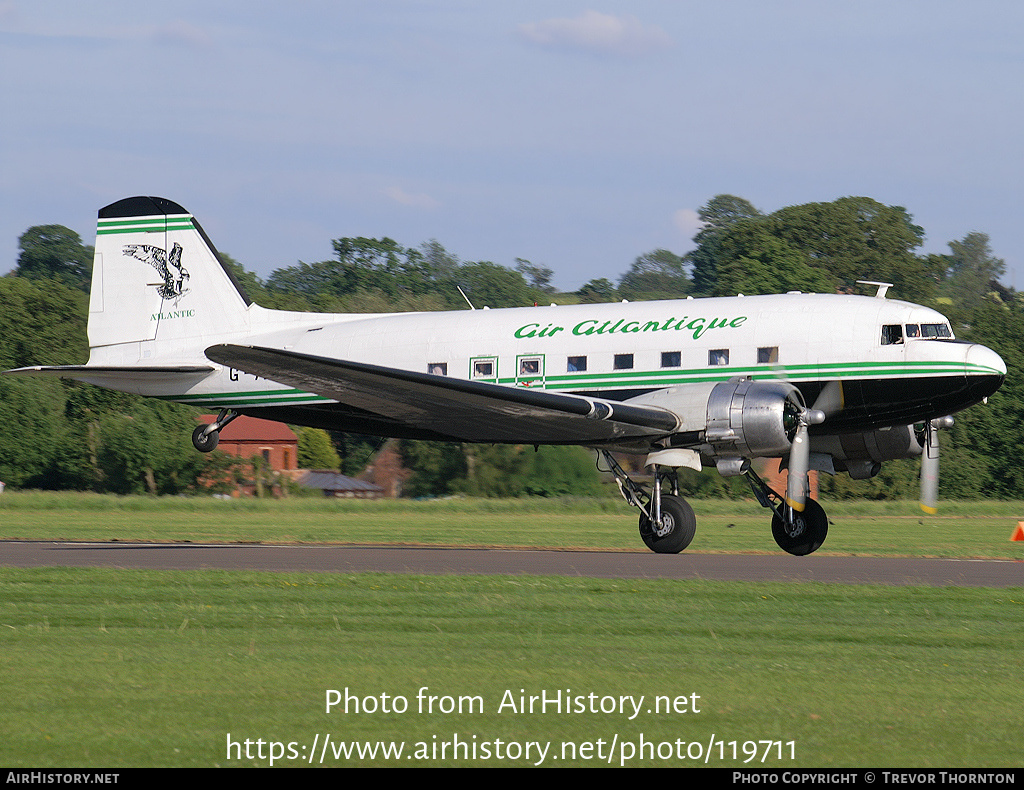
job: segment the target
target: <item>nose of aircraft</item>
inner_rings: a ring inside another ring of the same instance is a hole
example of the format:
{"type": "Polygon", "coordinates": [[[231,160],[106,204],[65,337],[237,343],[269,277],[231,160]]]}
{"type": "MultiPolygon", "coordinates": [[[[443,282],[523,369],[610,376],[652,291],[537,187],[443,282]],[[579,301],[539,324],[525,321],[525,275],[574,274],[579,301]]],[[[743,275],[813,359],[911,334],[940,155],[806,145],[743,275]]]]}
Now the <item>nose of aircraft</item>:
{"type": "Polygon", "coordinates": [[[967,349],[965,355],[965,372],[976,397],[980,398],[987,397],[997,391],[1004,381],[1007,371],[1006,365],[1002,358],[994,351],[982,345],[972,343],[967,349]]]}

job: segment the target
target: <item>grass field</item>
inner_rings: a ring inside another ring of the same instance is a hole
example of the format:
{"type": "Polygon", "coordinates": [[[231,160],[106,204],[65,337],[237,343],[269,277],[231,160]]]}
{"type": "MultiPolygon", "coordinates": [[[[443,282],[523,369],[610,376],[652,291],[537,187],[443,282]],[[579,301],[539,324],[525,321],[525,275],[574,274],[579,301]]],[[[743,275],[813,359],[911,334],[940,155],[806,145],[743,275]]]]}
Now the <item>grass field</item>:
{"type": "MultiPolygon", "coordinates": [[[[219,542],[313,542],[523,547],[557,547],[646,551],[638,537],[636,512],[620,500],[588,499],[537,499],[515,500],[459,499],[426,501],[386,500],[371,502],[317,499],[263,500],[217,500],[206,498],[115,497],[105,495],[7,492],[0,497],[0,537],[33,540],[122,540],[219,542]]],[[[969,557],[1016,559],[1024,558],[1024,542],[1009,541],[1018,520],[1024,520],[1024,502],[945,502],[937,516],[925,516],[913,502],[824,502],[832,524],[822,554],[890,556],[969,557]]],[[[770,513],[754,501],[692,501],[697,517],[697,533],[690,552],[773,553],[780,551],[770,536],[770,513]]]]}
{"type": "MultiPolygon", "coordinates": [[[[5,706],[0,718],[0,764],[14,767],[269,766],[273,741],[276,765],[299,765],[330,736],[324,765],[417,765],[527,766],[537,763],[544,743],[543,765],[691,765],[776,767],[1020,767],[1024,723],[1024,587],[1000,590],[565,578],[460,577],[0,568],[0,674],[5,706]],[[324,711],[327,689],[347,690],[362,706],[409,703],[404,712],[324,711]],[[520,695],[582,697],[583,712],[519,711],[520,695]],[[403,744],[402,757],[334,754],[353,742],[403,744]],[[653,706],[660,695],[688,712],[658,712],[653,706]],[[419,712],[418,694],[436,698],[433,712],[419,712]],[[644,695],[636,715],[628,699],[644,695]]],[[[0,497],[4,537],[376,542],[638,548],[633,512],[612,502],[454,501],[440,503],[228,502],[7,493],[0,497]]],[[[946,504],[939,519],[919,517],[908,503],[839,503],[828,507],[835,523],[825,548],[841,553],[1021,558],[1021,543],[1008,542],[1020,503],[946,504]]],[[[749,502],[695,503],[699,522],[695,551],[775,552],[761,509],[749,502]]]]}

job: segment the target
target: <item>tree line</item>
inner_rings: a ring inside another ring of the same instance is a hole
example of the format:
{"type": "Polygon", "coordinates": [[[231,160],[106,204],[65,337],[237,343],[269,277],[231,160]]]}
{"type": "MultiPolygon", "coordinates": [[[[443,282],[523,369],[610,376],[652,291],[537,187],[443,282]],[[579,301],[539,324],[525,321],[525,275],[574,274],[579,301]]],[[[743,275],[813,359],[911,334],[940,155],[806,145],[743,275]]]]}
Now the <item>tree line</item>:
{"type": "MultiPolygon", "coordinates": [[[[926,234],[905,209],[860,196],[788,207],[766,214],[739,196],[717,195],[698,211],[702,223],[692,250],[682,256],[661,248],[639,255],[617,280],[592,279],[570,293],[555,290],[551,268],[520,258],[510,267],[487,261],[463,261],[432,239],[413,249],[388,238],[342,238],[332,241],[332,259],[283,267],[263,279],[229,256],[222,256],[251,298],[267,308],[330,312],[468,309],[465,301],[496,308],[553,302],[565,304],[786,292],[859,292],[858,279],[894,283],[890,296],[935,307],[951,319],[958,337],[980,341],[1002,355],[1009,368],[1007,383],[988,403],[958,415],[955,427],[943,433],[943,496],[1019,498],[1024,492],[1024,465],[1011,450],[1024,444],[1024,405],[1018,376],[1024,356],[1024,299],[1001,283],[1006,264],[993,254],[988,236],[978,231],[950,243],[947,255],[918,253],[926,234]]],[[[0,376],[0,479],[13,486],[122,492],[179,493],[205,491],[231,464],[221,456],[196,454],[189,440],[197,412],[189,407],[102,390],[71,381],[0,376]]],[[[20,238],[17,267],[0,281],[0,364],[4,369],[35,364],[80,364],[87,359],[86,325],[93,250],[74,232],[57,224],[30,227],[20,238]]],[[[409,496],[434,496],[460,492],[479,495],[590,494],[599,490],[592,454],[578,448],[493,446],[402,441],[400,452],[413,474],[405,486],[409,496]]],[[[300,430],[300,464],[358,474],[383,442],[377,437],[300,430]]],[[[824,480],[822,490],[837,496],[902,497],[916,495],[917,464],[900,462],[886,465],[881,475],[869,481],[824,480]]],[[[742,493],[742,489],[715,474],[686,474],[687,495],[742,493]]]]}

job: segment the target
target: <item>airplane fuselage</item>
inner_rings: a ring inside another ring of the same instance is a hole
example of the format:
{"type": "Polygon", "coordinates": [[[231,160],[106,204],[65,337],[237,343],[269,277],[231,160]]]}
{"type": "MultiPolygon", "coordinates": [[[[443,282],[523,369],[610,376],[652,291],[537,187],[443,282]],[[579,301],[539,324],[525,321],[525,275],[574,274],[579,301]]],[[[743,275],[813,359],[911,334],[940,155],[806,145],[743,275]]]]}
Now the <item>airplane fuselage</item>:
{"type": "MultiPolygon", "coordinates": [[[[827,432],[860,431],[923,421],[958,411],[991,395],[1004,375],[1001,360],[986,347],[955,340],[946,318],[932,309],[896,300],[857,296],[790,293],[781,295],[423,313],[341,316],[268,312],[252,305],[252,323],[243,334],[245,343],[469,380],[625,401],[663,388],[727,381],[736,377],[789,381],[799,388],[807,403],[812,403],[828,381],[843,381],[844,409],[828,422],[827,432]],[[892,342],[892,327],[899,327],[900,337],[892,342]]],[[[229,408],[282,419],[306,412],[324,427],[372,434],[387,426],[378,417],[229,367],[200,379],[181,383],[178,392],[167,392],[167,381],[138,391],[207,408],[229,408]]],[[[459,438],[440,423],[432,430],[384,430],[384,435],[459,438]]],[[[139,345],[153,358],[168,358],[160,337],[139,345]]]]}

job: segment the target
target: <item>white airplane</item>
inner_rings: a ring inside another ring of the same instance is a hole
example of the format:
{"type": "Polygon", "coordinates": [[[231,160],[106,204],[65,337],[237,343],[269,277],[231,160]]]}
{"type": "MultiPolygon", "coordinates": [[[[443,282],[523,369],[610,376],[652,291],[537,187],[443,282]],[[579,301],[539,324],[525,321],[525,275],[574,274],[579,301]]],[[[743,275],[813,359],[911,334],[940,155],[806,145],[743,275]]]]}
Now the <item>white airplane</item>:
{"type": "Polygon", "coordinates": [[[937,495],[937,429],[952,424],[950,415],[985,399],[999,388],[1007,372],[1003,359],[985,346],[956,340],[947,319],[932,309],[886,298],[883,283],[874,297],[791,293],[780,295],[399,314],[321,314],[268,310],[253,303],[227,270],[198,222],[179,204],[157,197],[132,197],[100,209],[88,328],[91,355],[87,365],[21,368],[13,373],[65,376],[96,385],[220,411],[214,423],[196,428],[192,443],[202,452],[215,448],[220,430],[240,413],[302,425],[390,437],[492,443],[585,445],[601,453],[627,501],[639,509],[641,538],[655,553],[680,553],[693,539],[696,523],[692,508],[679,496],[676,469],[715,466],[722,475],[745,475],[760,503],[772,511],[772,534],[781,548],[797,556],[815,551],[827,537],[828,517],[808,495],[808,469],[871,478],[886,460],[922,456],[922,506],[933,513],[937,495]],[[785,495],[770,490],[751,468],[751,458],[784,458],[790,471],[785,495]],[[654,480],[648,488],[628,477],[611,452],[644,454],[654,480]]]}

